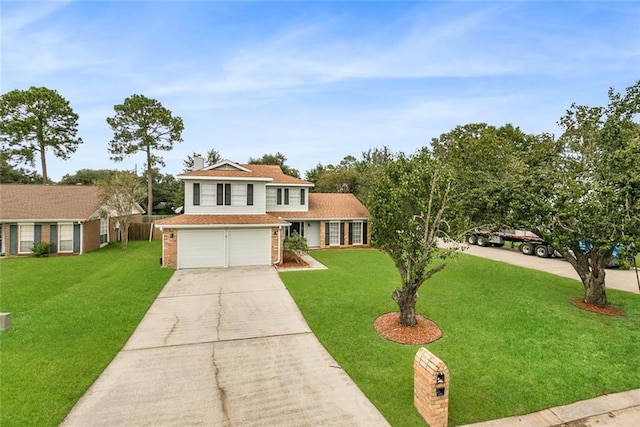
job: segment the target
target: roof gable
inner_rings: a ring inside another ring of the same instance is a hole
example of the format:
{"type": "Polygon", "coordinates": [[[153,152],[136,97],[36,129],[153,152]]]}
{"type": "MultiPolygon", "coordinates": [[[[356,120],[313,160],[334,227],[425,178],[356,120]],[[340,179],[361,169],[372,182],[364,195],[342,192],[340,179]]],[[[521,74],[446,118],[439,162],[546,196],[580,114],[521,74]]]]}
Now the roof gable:
{"type": "Polygon", "coordinates": [[[313,187],[313,184],[308,181],[284,174],[280,166],[276,165],[246,164],[237,164],[226,160],[217,164],[202,169],[190,171],[177,176],[181,179],[209,179],[224,178],[232,180],[250,180],[265,181],[270,183],[270,185],[293,185],[313,187]]]}
{"type": "Polygon", "coordinates": [[[59,221],[63,220],[76,221],[82,221],[91,218],[100,207],[99,187],[93,186],[74,186],[52,185],[20,184],[1,184],[0,189],[0,220],[35,221],[50,220],[59,221]]]}
{"type": "Polygon", "coordinates": [[[240,165],[229,160],[225,160],[209,166],[200,170],[221,170],[236,171],[251,172],[250,170],[240,165]]]}

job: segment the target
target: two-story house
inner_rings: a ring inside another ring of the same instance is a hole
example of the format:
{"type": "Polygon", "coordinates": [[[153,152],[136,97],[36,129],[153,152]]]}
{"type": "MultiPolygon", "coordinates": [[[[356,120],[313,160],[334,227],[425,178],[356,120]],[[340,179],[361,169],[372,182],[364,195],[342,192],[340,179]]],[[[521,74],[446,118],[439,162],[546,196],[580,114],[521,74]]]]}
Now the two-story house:
{"type": "Polygon", "coordinates": [[[184,214],[157,222],[156,227],[162,229],[163,243],[162,266],[172,268],[229,267],[278,264],[282,258],[284,237],[295,231],[304,236],[310,248],[365,246],[370,242],[368,223],[369,213],[354,195],[341,193],[310,193],[313,183],[284,174],[279,166],[268,165],[238,164],[227,160],[204,168],[198,159],[197,169],[178,176],[185,183],[184,214]]]}

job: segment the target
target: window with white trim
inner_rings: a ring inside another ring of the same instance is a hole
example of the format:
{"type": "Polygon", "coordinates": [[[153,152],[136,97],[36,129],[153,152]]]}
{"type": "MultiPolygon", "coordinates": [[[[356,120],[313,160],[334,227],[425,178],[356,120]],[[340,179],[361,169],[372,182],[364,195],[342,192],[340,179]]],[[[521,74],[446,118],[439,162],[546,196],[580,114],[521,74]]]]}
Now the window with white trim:
{"type": "Polygon", "coordinates": [[[329,225],[329,241],[330,245],[340,245],[340,222],[330,222],[329,225]]]}
{"type": "Polygon", "coordinates": [[[216,200],[216,189],[215,184],[211,183],[201,183],[200,186],[200,198],[199,196],[200,205],[205,206],[215,206],[216,200]]]}
{"type": "Polygon", "coordinates": [[[362,236],[363,232],[363,225],[362,221],[354,221],[352,224],[351,244],[356,245],[362,244],[363,242],[362,236]]]}
{"type": "Polygon", "coordinates": [[[100,244],[103,244],[108,242],[108,219],[104,218],[100,218],[100,244]]]}
{"type": "Polygon", "coordinates": [[[19,224],[19,253],[29,253],[34,246],[35,235],[35,231],[34,224],[19,224]]]}
{"type": "Polygon", "coordinates": [[[73,252],[73,224],[59,224],[58,231],[58,240],[59,238],[58,247],[58,252],[73,252]]]}

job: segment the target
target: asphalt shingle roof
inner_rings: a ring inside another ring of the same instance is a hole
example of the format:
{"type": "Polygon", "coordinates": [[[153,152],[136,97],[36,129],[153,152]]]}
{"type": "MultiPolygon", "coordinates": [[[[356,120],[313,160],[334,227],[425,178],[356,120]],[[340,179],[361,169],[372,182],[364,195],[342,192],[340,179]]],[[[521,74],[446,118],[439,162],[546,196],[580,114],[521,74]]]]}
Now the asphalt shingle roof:
{"type": "Polygon", "coordinates": [[[88,220],[100,207],[99,188],[94,186],[74,186],[52,185],[20,184],[1,184],[0,189],[0,220],[4,221],[11,220],[32,220],[36,221],[49,220],[88,220]]]}
{"type": "Polygon", "coordinates": [[[168,226],[177,225],[266,225],[285,225],[289,223],[274,216],[266,214],[248,215],[204,215],[184,214],[178,216],[167,218],[156,222],[156,225],[168,226]]]}
{"type": "Polygon", "coordinates": [[[284,174],[279,166],[275,165],[240,164],[238,165],[251,171],[247,172],[239,170],[215,169],[209,170],[203,169],[191,171],[179,175],[179,177],[219,177],[242,178],[272,178],[271,184],[303,185],[312,186],[313,184],[307,181],[284,174]]]}
{"type": "Polygon", "coordinates": [[[309,193],[309,209],[305,212],[269,212],[269,214],[280,217],[290,219],[362,219],[369,218],[370,214],[366,208],[353,194],[347,193],[309,193]]]}

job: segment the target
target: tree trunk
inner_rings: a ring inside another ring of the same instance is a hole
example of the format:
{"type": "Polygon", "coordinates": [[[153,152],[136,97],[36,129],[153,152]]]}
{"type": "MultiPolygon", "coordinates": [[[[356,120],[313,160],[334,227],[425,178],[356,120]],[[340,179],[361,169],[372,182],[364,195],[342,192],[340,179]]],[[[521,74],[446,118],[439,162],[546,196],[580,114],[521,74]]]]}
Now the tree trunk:
{"type": "Polygon", "coordinates": [[[598,275],[594,275],[594,270],[587,274],[583,282],[585,289],[585,293],[584,302],[587,304],[591,304],[601,306],[606,306],[608,302],[607,303],[605,284],[605,274],[604,269],[600,270],[598,275]]]}
{"type": "Polygon", "coordinates": [[[404,326],[414,326],[417,324],[415,308],[418,296],[417,293],[417,287],[404,285],[402,290],[397,288],[392,292],[392,297],[399,307],[400,311],[400,324],[404,326]]]}
{"type": "Polygon", "coordinates": [[[42,128],[42,124],[41,122],[38,131],[38,139],[40,150],[40,157],[42,168],[43,184],[48,184],[48,176],[46,162],[46,147],[43,133],[42,128]]]}
{"type": "Polygon", "coordinates": [[[121,249],[123,250],[127,250],[128,248],[128,237],[129,223],[123,224],[121,221],[121,249]]]}
{"type": "Polygon", "coordinates": [[[591,304],[601,306],[607,305],[606,291],[605,286],[605,266],[609,261],[610,257],[602,257],[594,250],[587,254],[583,253],[579,245],[572,248],[572,252],[565,250],[560,251],[566,260],[570,262],[578,274],[584,286],[585,292],[583,301],[587,304],[591,304]]]}
{"type": "Polygon", "coordinates": [[[147,189],[148,193],[147,202],[147,216],[151,217],[153,206],[153,174],[151,162],[151,149],[149,144],[147,144],[147,189]]]}

